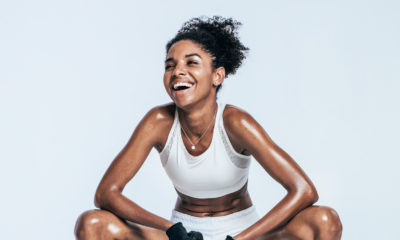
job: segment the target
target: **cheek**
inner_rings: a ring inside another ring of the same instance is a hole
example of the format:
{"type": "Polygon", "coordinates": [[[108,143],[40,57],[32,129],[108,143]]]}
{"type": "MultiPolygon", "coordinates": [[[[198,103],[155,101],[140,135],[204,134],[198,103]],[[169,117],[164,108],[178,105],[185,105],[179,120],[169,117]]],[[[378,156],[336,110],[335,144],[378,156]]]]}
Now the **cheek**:
{"type": "Polygon", "coordinates": [[[207,78],[208,73],[202,69],[197,69],[199,70],[195,70],[194,69],[193,74],[200,78],[204,79],[207,78]]]}
{"type": "Polygon", "coordinates": [[[165,74],[164,72],[163,82],[166,93],[172,98],[173,97],[173,93],[171,88],[170,87],[170,82],[171,74],[167,72],[165,74]]]}
{"type": "Polygon", "coordinates": [[[169,77],[167,72],[165,72],[163,76],[163,80],[164,86],[167,86],[169,77]]]}
{"type": "Polygon", "coordinates": [[[197,78],[201,83],[201,85],[208,87],[213,85],[212,74],[211,74],[207,72],[203,72],[199,71],[200,72],[196,73],[197,78]]]}
{"type": "Polygon", "coordinates": [[[194,72],[193,70],[193,75],[200,81],[204,83],[208,82],[211,78],[211,74],[208,74],[210,73],[203,71],[205,70],[195,70],[194,72]]]}

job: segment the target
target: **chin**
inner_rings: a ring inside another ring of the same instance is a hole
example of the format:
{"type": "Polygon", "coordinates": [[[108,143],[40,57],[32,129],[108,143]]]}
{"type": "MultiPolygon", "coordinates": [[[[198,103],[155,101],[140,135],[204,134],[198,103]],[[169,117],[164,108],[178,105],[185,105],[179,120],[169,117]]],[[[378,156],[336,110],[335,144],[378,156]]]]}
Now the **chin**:
{"type": "Polygon", "coordinates": [[[196,102],[193,101],[193,99],[182,99],[176,98],[174,99],[174,98],[172,99],[177,106],[178,107],[183,109],[192,105],[196,102]]]}
{"type": "Polygon", "coordinates": [[[215,96],[213,97],[212,94],[208,93],[204,94],[196,94],[193,92],[188,92],[184,94],[178,94],[171,92],[170,96],[172,100],[177,106],[178,107],[184,109],[190,108],[195,105],[202,102],[206,102],[208,101],[207,99],[209,98],[214,98],[215,100],[215,96]]]}

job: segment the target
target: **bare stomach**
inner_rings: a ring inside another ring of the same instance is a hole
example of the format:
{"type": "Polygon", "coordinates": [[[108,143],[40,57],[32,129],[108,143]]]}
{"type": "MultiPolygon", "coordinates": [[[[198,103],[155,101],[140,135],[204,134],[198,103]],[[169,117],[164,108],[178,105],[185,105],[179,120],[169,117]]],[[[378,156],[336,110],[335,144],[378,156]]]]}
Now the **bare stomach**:
{"type": "Polygon", "coordinates": [[[178,198],[176,202],[175,209],[177,211],[194,216],[199,217],[222,216],[226,215],[243,210],[252,206],[252,202],[248,193],[247,188],[247,182],[242,188],[235,192],[225,195],[221,197],[204,199],[200,199],[191,197],[178,192],[178,198]]]}

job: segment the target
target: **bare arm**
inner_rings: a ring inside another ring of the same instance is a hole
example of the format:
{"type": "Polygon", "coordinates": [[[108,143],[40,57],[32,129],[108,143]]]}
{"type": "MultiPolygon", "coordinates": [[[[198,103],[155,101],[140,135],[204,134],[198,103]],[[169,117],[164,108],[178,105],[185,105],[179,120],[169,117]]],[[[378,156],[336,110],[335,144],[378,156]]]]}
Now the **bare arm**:
{"type": "Polygon", "coordinates": [[[169,123],[166,108],[159,107],[151,110],[142,120],[137,127],[126,145],[113,161],[103,177],[97,189],[95,197],[95,205],[100,208],[108,210],[120,217],[130,221],[165,231],[174,223],[151,213],[142,208],[138,205],[124,196],[122,192],[125,186],[136,174],[144,162],[152,148],[162,141],[161,136],[166,136],[169,123]]]}
{"type": "Polygon", "coordinates": [[[300,211],[316,202],[318,198],[317,191],[309,178],[289,155],[273,142],[265,131],[250,115],[243,111],[236,108],[231,107],[224,114],[224,121],[228,134],[233,141],[239,145],[238,149],[243,149],[254,156],[254,157],[267,172],[287,190],[287,195],[263,217],[253,225],[233,238],[236,240],[252,239],[262,235],[284,224],[300,211]]]}

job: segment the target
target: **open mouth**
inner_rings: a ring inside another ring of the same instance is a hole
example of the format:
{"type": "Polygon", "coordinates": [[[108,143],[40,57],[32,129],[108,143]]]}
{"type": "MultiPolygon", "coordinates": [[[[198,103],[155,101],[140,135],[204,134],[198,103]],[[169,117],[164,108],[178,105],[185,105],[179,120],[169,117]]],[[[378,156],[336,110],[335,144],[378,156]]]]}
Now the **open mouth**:
{"type": "Polygon", "coordinates": [[[192,87],[193,85],[193,84],[185,82],[179,82],[181,83],[177,83],[173,85],[173,90],[176,91],[180,91],[188,89],[192,87]]]}

